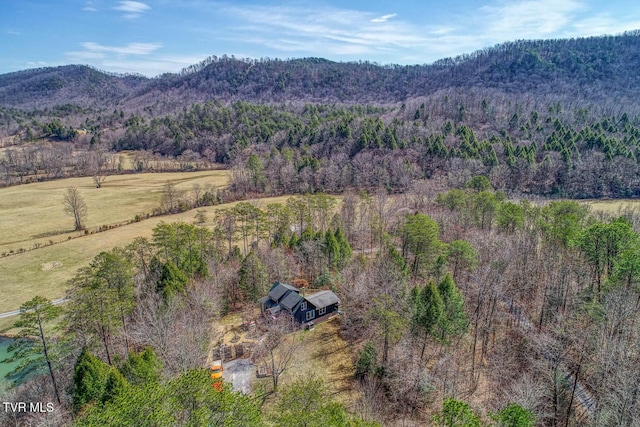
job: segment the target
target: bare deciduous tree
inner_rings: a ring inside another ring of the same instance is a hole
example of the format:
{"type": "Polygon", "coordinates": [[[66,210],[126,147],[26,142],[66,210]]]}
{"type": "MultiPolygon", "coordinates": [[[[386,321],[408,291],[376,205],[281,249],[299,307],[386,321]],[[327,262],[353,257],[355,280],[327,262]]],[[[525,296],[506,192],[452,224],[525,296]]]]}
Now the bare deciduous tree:
{"type": "Polygon", "coordinates": [[[293,320],[286,316],[280,316],[279,318],[269,323],[267,327],[267,331],[263,336],[254,353],[254,358],[261,361],[270,371],[274,392],[278,387],[280,377],[290,366],[294,356],[297,351],[301,346],[302,342],[299,338],[289,333],[293,330],[293,320]]]}
{"type": "Polygon", "coordinates": [[[214,288],[203,283],[196,282],[190,287],[190,291],[184,295],[177,296],[168,303],[164,302],[158,294],[149,294],[139,301],[133,314],[131,330],[131,340],[135,346],[152,346],[159,356],[163,363],[164,371],[169,375],[174,375],[190,369],[203,366],[211,339],[211,323],[213,314],[219,310],[217,303],[219,299],[214,288]]]}
{"type": "Polygon", "coordinates": [[[182,192],[176,188],[176,184],[172,182],[167,182],[162,189],[160,206],[161,204],[161,210],[166,213],[175,213],[178,209],[179,204],[182,196],[182,192]]]}
{"type": "Polygon", "coordinates": [[[85,228],[84,223],[87,216],[87,206],[76,187],[68,187],[63,199],[64,212],[74,217],[75,227],[76,232],[85,228]]]}
{"type": "Polygon", "coordinates": [[[193,202],[193,206],[197,207],[201,206],[202,197],[203,193],[203,189],[200,185],[199,183],[194,183],[192,186],[193,202]]]}
{"type": "Polygon", "coordinates": [[[110,155],[103,151],[97,151],[99,150],[90,153],[88,168],[88,172],[92,177],[97,188],[101,188],[107,177],[108,170],[113,168],[113,159],[110,155]]]}

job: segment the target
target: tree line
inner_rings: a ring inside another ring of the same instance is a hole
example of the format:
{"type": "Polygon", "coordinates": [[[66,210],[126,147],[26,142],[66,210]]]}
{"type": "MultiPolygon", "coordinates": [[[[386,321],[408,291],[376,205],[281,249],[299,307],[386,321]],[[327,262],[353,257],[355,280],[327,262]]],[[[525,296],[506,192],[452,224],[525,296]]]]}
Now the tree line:
{"type": "MultiPolygon", "coordinates": [[[[510,193],[527,193],[557,197],[591,198],[598,197],[632,197],[637,195],[639,119],[632,111],[617,111],[583,104],[516,98],[485,90],[466,93],[450,92],[393,107],[308,105],[300,106],[259,105],[242,102],[227,105],[217,102],[193,105],[178,114],[159,118],[133,114],[119,118],[122,127],[117,134],[97,132],[93,137],[97,141],[87,153],[65,153],[32,145],[9,149],[2,160],[4,181],[9,183],[42,177],[53,178],[75,174],[95,176],[104,173],[117,173],[117,163],[104,155],[104,150],[142,149],[134,160],[136,171],[160,169],[151,152],[176,161],[172,169],[211,167],[213,163],[223,163],[232,170],[231,188],[240,198],[252,194],[280,194],[314,192],[341,192],[349,188],[384,188],[396,192],[406,191],[416,179],[448,175],[455,187],[476,175],[487,175],[495,187],[510,193]]],[[[104,116],[94,124],[97,130],[109,125],[100,121],[112,116],[104,116]]]]}
{"type": "MultiPolygon", "coordinates": [[[[349,188],[385,188],[394,192],[406,191],[414,180],[447,175],[456,187],[476,175],[487,175],[495,187],[505,192],[579,198],[610,197],[635,197],[640,181],[638,167],[640,123],[635,109],[591,104],[565,98],[517,96],[491,89],[474,89],[464,92],[451,90],[392,106],[304,104],[262,105],[240,101],[228,104],[218,101],[193,104],[174,114],[156,116],[151,110],[125,114],[123,110],[87,117],[83,124],[88,131],[75,138],[76,152],[63,142],[42,145],[31,142],[5,150],[0,162],[0,173],[5,184],[76,175],[97,176],[119,172],[123,168],[111,151],[138,150],[134,160],[134,170],[140,171],[205,169],[222,163],[232,170],[232,190],[241,198],[251,194],[281,194],[315,192],[339,193],[349,188]]],[[[44,129],[65,127],[59,119],[42,125],[44,129]]],[[[28,140],[31,127],[27,126],[24,139],[28,140]]]]}

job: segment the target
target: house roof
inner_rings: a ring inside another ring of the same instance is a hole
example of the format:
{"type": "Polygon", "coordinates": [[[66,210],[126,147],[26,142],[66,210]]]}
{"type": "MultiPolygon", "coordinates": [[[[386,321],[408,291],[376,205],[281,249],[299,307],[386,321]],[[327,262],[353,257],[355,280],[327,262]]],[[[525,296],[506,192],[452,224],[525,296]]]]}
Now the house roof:
{"type": "Polygon", "coordinates": [[[281,307],[288,310],[289,311],[293,311],[293,309],[303,298],[298,293],[294,292],[289,292],[282,300],[280,303],[281,307]]]}
{"type": "Polygon", "coordinates": [[[326,291],[321,291],[305,297],[305,299],[317,308],[322,308],[340,302],[337,296],[331,291],[325,290],[326,291]]]}
{"type": "Polygon", "coordinates": [[[271,290],[268,295],[274,302],[278,302],[287,292],[292,291],[298,294],[299,290],[296,287],[276,282],[273,286],[271,290]]]}
{"type": "Polygon", "coordinates": [[[269,309],[273,307],[278,305],[277,303],[273,301],[267,296],[266,296],[259,299],[260,305],[261,306],[263,310],[269,309]]]}
{"type": "Polygon", "coordinates": [[[274,305],[276,306],[267,309],[267,310],[270,314],[274,316],[278,314],[281,310],[281,307],[278,305],[274,305]]]}

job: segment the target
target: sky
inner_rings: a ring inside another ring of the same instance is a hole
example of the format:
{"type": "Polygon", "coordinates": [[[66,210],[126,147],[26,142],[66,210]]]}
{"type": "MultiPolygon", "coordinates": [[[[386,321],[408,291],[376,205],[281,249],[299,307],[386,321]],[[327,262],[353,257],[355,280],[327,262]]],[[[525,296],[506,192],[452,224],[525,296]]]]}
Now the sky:
{"type": "Polygon", "coordinates": [[[281,58],[320,57],[336,61],[368,61],[383,64],[427,64],[443,58],[469,53],[504,42],[525,39],[569,38],[613,34],[640,29],[640,4],[635,0],[483,0],[359,1],[317,0],[313,1],[117,0],[0,0],[0,74],[31,68],[85,63],[101,70],[119,73],[135,73],[151,77],[168,72],[178,72],[211,56],[233,55],[239,58],[281,58]]]}

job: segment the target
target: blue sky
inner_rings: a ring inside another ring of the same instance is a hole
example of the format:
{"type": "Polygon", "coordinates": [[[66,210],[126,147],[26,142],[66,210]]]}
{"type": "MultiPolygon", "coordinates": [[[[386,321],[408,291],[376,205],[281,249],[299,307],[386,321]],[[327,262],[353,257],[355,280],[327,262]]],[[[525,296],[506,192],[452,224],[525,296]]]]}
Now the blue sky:
{"type": "Polygon", "coordinates": [[[640,4],[635,0],[531,0],[514,1],[498,0],[347,1],[327,0],[305,1],[277,1],[143,0],[139,1],[101,0],[0,0],[0,74],[29,68],[70,64],[88,64],[100,69],[120,73],[136,73],[153,76],[166,72],[176,72],[209,56],[225,54],[251,58],[280,58],[321,57],[337,61],[369,60],[383,64],[422,64],[519,39],[565,38],[618,33],[640,28],[640,4]]]}

